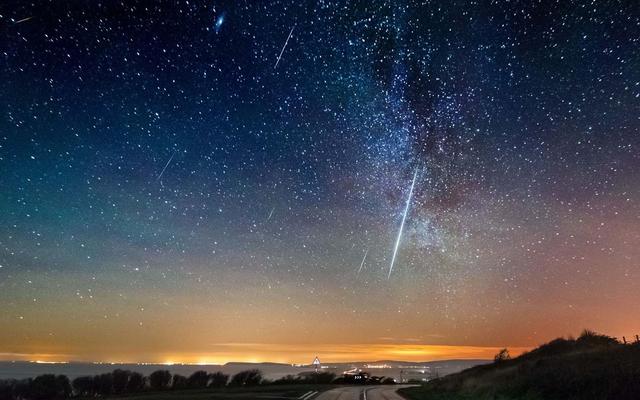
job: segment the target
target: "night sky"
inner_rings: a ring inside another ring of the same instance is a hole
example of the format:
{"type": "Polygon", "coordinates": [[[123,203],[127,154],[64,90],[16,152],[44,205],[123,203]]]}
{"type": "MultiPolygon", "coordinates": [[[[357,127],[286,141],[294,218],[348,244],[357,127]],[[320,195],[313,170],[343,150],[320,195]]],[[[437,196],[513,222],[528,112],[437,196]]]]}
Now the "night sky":
{"type": "Polygon", "coordinates": [[[615,336],[640,334],[640,4],[636,1],[255,1],[10,1],[0,4],[0,359],[220,362],[238,360],[310,362],[317,353],[323,361],[376,358],[422,360],[451,357],[491,356],[496,347],[527,347],[588,328],[615,336]]]}

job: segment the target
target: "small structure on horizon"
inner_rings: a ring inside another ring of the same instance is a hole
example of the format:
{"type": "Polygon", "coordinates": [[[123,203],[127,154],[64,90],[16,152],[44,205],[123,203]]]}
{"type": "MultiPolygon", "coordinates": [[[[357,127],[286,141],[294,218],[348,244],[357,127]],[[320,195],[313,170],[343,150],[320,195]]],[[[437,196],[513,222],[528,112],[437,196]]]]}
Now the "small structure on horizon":
{"type": "Polygon", "coordinates": [[[321,364],[319,359],[318,356],[316,356],[313,361],[312,364],[314,366],[315,370],[315,372],[318,372],[318,368],[319,369],[321,364]]]}

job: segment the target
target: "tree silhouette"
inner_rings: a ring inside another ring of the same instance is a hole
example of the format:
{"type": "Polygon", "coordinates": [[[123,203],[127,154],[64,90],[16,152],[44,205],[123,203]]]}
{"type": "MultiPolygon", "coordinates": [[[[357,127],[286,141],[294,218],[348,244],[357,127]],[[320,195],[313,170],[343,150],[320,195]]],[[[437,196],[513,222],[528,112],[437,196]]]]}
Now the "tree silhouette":
{"type": "Polygon", "coordinates": [[[95,395],[94,378],[90,376],[81,376],[83,377],[78,377],[73,380],[72,385],[77,395],[82,396],[89,397],[95,395]]]}
{"type": "Polygon", "coordinates": [[[128,383],[126,388],[126,392],[131,393],[139,392],[145,389],[146,382],[146,378],[140,373],[136,372],[131,372],[128,383]]]}
{"type": "Polygon", "coordinates": [[[218,388],[226,386],[227,382],[228,382],[229,376],[219,371],[209,375],[209,387],[218,388]]]}
{"type": "Polygon", "coordinates": [[[242,371],[233,376],[231,380],[230,385],[235,386],[255,386],[260,384],[262,380],[262,376],[260,371],[256,369],[242,371]]]}
{"type": "Polygon", "coordinates": [[[494,362],[498,363],[503,362],[510,359],[511,358],[509,353],[508,349],[504,348],[505,349],[502,349],[496,354],[494,358],[494,362]]]}
{"type": "Polygon", "coordinates": [[[201,370],[195,372],[190,375],[187,381],[187,386],[191,388],[203,388],[208,386],[209,380],[209,372],[201,370]]]}
{"type": "Polygon", "coordinates": [[[66,376],[62,375],[45,374],[38,376],[31,381],[29,388],[30,395],[28,397],[33,400],[46,400],[65,399],[71,394],[72,390],[69,380],[66,376]]]}
{"type": "Polygon", "coordinates": [[[188,381],[187,377],[178,374],[174,374],[172,384],[172,389],[177,390],[184,389],[188,387],[188,381]]]}
{"type": "Polygon", "coordinates": [[[113,380],[113,392],[116,394],[120,394],[125,392],[127,388],[129,381],[131,373],[130,371],[119,369],[117,369],[112,372],[113,380]]]}
{"type": "Polygon", "coordinates": [[[150,387],[155,390],[166,390],[169,386],[171,382],[171,378],[172,376],[170,372],[166,370],[159,370],[152,373],[149,378],[150,387]]]}
{"type": "Polygon", "coordinates": [[[105,374],[96,375],[94,378],[94,389],[96,394],[103,395],[108,395],[112,394],[113,384],[113,377],[112,373],[103,373],[105,374]]]}
{"type": "Polygon", "coordinates": [[[58,396],[60,396],[60,398],[66,398],[70,396],[72,392],[72,388],[71,383],[69,379],[66,375],[57,375],[56,378],[56,385],[58,396]]]}
{"type": "Polygon", "coordinates": [[[29,379],[22,380],[15,382],[13,389],[13,395],[15,399],[28,399],[31,394],[30,388],[32,383],[33,379],[29,378],[29,379]]]}
{"type": "Polygon", "coordinates": [[[13,397],[13,393],[15,382],[14,380],[0,380],[0,400],[11,400],[13,397]]]}

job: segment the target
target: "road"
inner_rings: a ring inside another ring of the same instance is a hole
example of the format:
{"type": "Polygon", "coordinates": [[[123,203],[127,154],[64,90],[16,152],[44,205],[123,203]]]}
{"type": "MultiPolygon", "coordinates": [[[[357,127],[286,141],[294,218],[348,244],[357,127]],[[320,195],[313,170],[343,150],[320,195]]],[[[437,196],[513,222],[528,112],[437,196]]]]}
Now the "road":
{"type": "Polygon", "coordinates": [[[353,386],[336,388],[322,393],[312,400],[406,400],[396,392],[399,389],[406,386],[385,385],[387,386],[353,386]]]}

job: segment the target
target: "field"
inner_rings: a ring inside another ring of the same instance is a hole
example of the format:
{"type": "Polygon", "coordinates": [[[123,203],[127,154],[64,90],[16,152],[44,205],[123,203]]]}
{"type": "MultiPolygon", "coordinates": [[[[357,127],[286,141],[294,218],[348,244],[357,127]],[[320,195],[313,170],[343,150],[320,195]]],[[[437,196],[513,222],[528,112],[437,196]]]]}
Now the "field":
{"type": "Polygon", "coordinates": [[[283,399],[296,399],[311,391],[316,391],[321,392],[333,388],[333,385],[308,385],[299,384],[295,385],[275,385],[235,388],[213,389],[176,390],[157,392],[147,392],[122,396],[116,396],[108,397],[109,399],[146,400],[199,400],[203,399],[216,400],[283,399]]]}

